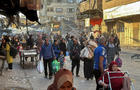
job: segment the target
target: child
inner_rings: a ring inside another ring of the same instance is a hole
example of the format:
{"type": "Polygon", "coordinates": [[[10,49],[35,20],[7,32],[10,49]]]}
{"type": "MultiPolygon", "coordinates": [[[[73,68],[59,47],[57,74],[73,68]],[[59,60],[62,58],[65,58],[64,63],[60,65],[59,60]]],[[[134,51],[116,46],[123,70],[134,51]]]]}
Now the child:
{"type": "Polygon", "coordinates": [[[20,60],[21,58],[21,54],[20,50],[23,50],[23,47],[21,43],[20,43],[18,47],[17,48],[18,52],[19,51],[20,60]]]}
{"type": "Polygon", "coordinates": [[[62,69],[64,65],[64,62],[65,58],[62,50],[60,53],[60,57],[59,55],[58,60],[60,63],[60,68],[62,69]]]}

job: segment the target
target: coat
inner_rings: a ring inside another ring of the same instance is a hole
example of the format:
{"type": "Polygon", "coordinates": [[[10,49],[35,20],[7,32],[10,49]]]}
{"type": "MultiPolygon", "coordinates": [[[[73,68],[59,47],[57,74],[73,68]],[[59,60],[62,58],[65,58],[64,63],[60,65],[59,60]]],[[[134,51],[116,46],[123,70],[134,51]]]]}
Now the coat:
{"type": "Polygon", "coordinates": [[[61,52],[62,50],[65,56],[66,54],[66,44],[62,42],[59,44],[59,45],[61,52]]]}
{"type": "MultiPolygon", "coordinates": [[[[112,80],[111,78],[111,84],[112,90],[121,90],[123,86],[123,78],[113,78],[112,80]]],[[[123,77],[125,75],[122,73],[110,73],[110,77],[121,77],[122,76],[123,77]]],[[[107,84],[109,84],[109,81],[107,73],[105,74],[104,75],[104,82],[107,84]]],[[[100,78],[99,80],[103,80],[103,76],[101,77],[100,78]]],[[[120,71],[119,69],[118,71],[120,71]]],[[[110,72],[109,70],[108,72],[110,72]]]]}
{"type": "Polygon", "coordinates": [[[73,59],[79,59],[80,57],[81,46],[78,44],[73,44],[73,46],[70,53],[70,58],[73,59]]]}
{"type": "Polygon", "coordinates": [[[106,72],[112,72],[113,70],[112,69],[113,65],[119,65],[114,61],[112,61],[109,66],[108,70],[98,79],[105,82],[103,83],[107,84],[111,83],[112,90],[121,90],[123,86],[123,79],[124,73],[122,73],[119,69],[116,71],[120,73],[109,73],[109,76],[108,75],[106,72]],[[110,83],[109,80],[109,78],[108,77],[123,77],[121,78],[114,78],[110,79],[110,83]],[[103,79],[104,76],[104,80],[103,79]]]}
{"type": "Polygon", "coordinates": [[[60,54],[60,49],[58,44],[57,46],[53,44],[53,48],[56,58],[58,58],[60,54]]]}
{"type": "Polygon", "coordinates": [[[7,42],[6,46],[7,58],[7,62],[9,63],[13,63],[13,58],[14,57],[10,56],[10,46],[7,42]]]}
{"type": "Polygon", "coordinates": [[[40,52],[40,58],[39,56],[40,61],[42,56],[43,56],[43,59],[50,59],[55,57],[55,54],[53,48],[51,44],[48,45],[44,44],[44,46],[43,44],[40,52]]]}

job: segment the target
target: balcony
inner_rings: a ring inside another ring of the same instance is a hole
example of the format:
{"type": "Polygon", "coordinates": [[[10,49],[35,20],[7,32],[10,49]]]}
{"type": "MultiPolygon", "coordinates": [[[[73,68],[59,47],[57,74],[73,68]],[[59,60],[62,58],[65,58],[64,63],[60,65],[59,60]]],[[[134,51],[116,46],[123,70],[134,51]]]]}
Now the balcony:
{"type": "Polygon", "coordinates": [[[102,13],[102,0],[85,0],[87,1],[82,1],[79,6],[79,15],[78,13],[79,17],[82,17],[89,18],[95,16],[93,17],[97,16],[102,17],[103,16],[102,13]],[[81,15],[82,16],[80,16],[80,15],[81,15]]]}
{"type": "Polygon", "coordinates": [[[102,7],[102,0],[85,0],[87,1],[82,1],[80,4],[79,8],[81,13],[85,12],[86,11],[96,9],[100,9],[101,11],[102,7]]]}

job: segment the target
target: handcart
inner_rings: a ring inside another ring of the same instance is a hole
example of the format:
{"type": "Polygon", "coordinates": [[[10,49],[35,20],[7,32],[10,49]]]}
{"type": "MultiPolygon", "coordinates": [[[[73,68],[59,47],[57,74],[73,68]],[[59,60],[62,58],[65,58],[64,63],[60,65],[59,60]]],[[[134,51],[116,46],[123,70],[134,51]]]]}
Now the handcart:
{"type": "MultiPolygon", "coordinates": [[[[111,85],[111,79],[119,78],[117,79],[122,78],[129,77],[130,78],[130,77],[129,73],[125,71],[121,72],[123,71],[116,71],[118,72],[114,71],[110,72],[111,71],[108,71],[104,74],[107,74],[109,82],[109,90],[113,90],[112,86],[111,85]],[[123,76],[116,76],[110,77],[110,73],[111,75],[113,73],[123,73],[125,75],[123,76]]],[[[132,83],[131,78],[130,80],[130,86],[131,90],[135,90],[135,88],[133,82],[132,83]]],[[[104,75],[103,77],[103,83],[104,81],[104,75]]],[[[105,90],[105,87],[103,87],[103,90],[105,90]]]]}
{"type": "Polygon", "coordinates": [[[27,58],[31,57],[31,58],[32,66],[35,61],[36,65],[37,65],[38,60],[38,56],[37,58],[38,54],[36,49],[32,49],[30,50],[22,50],[18,51],[21,53],[20,61],[20,65],[24,68],[25,61],[27,61],[27,58]],[[32,60],[33,57],[34,60],[32,60]]]}

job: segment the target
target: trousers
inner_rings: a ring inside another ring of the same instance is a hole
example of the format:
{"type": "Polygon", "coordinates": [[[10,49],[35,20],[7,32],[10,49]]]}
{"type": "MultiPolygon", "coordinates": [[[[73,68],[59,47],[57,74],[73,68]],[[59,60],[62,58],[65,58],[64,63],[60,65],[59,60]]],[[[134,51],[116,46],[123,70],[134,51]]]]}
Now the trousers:
{"type": "Polygon", "coordinates": [[[44,66],[45,76],[48,76],[48,70],[47,70],[49,67],[49,77],[53,76],[52,75],[52,60],[54,59],[50,58],[52,59],[43,59],[44,66]]]}
{"type": "Polygon", "coordinates": [[[72,59],[72,65],[71,72],[74,74],[73,72],[76,66],[76,75],[80,74],[79,73],[80,65],[80,59],[76,58],[72,59]]]}
{"type": "Polygon", "coordinates": [[[97,87],[96,85],[96,90],[101,90],[103,87],[102,86],[98,84],[98,81],[101,76],[101,72],[98,70],[94,70],[95,80],[96,78],[96,83],[97,87]]]}

